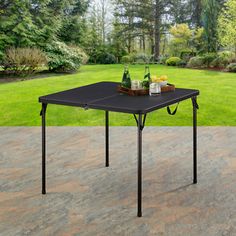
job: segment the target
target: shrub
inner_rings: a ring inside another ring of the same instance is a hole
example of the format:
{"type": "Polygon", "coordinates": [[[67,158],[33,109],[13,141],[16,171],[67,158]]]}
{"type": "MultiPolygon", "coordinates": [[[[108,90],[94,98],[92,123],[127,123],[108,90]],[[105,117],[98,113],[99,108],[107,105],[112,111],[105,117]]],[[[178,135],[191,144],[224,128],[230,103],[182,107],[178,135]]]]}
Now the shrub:
{"type": "Polygon", "coordinates": [[[217,57],[212,61],[210,65],[211,67],[220,68],[224,68],[229,64],[235,61],[235,54],[233,52],[227,51],[222,51],[224,52],[219,52],[217,57]]]}
{"type": "Polygon", "coordinates": [[[185,65],[186,66],[188,61],[193,57],[197,56],[196,55],[196,52],[195,51],[190,49],[187,49],[182,51],[181,50],[180,57],[185,65]]]}
{"type": "Polygon", "coordinates": [[[84,65],[87,64],[87,63],[89,59],[89,57],[81,48],[77,47],[72,47],[76,52],[77,50],[78,55],[80,55],[82,59],[81,63],[84,65]]]}
{"type": "Polygon", "coordinates": [[[182,60],[178,57],[170,57],[170,58],[166,60],[166,65],[171,66],[178,66],[181,62],[182,60]]]}
{"type": "Polygon", "coordinates": [[[114,55],[107,52],[104,52],[100,53],[97,59],[97,63],[102,64],[115,64],[117,61],[115,56],[114,55]]]}
{"type": "Polygon", "coordinates": [[[167,56],[160,56],[159,59],[159,63],[164,65],[169,57],[167,56]]]}
{"type": "Polygon", "coordinates": [[[62,42],[55,42],[51,44],[48,44],[45,48],[45,52],[47,56],[48,60],[48,66],[50,71],[61,72],[72,72],[78,70],[82,62],[88,60],[85,57],[86,54],[80,48],[73,46],[69,46],[62,42]]]}
{"type": "Polygon", "coordinates": [[[204,68],[205,66],[204,62],[204,58],[200,56],[195,56],[197,57],[192,57],[189,61],[187,65],[187,67],[194,68],[204,68]]]}
{"type": "Polygon", "coordinates": [[[178,66],[183,68],[187,66],[187,62],[183,60],[181,60],[178,64],[178,66]]]}
{"type": "Polygon", "coordinates": [[[47,64],[47,62],[46,58],[44,54],[40,49],[34,48],[11,48],[6,50],[3,61],[3,65],[5,72],[8,72],[13,74],[25,76],[33,73],[41,67],[47,64]]]}
{"type": "Polygon", "coordinates": [[[236,72],[236,63],[232,63],[227,66],[227,70],[230,72],[236,72]]]}
{"type": "Polygon", "coordinates": [[[137,53],[139,54],[135,54],[134,57],[134,62],[138,64],[142,64],[149,63],[151,58],[152,57],[147,54],[143,53],[137,53]]]}
{"type": "Polygon", "coordinates": [[[217,54],[215,53],[207,53],[202,55],[203,64],[208,67],[209,67],[210,64],[217,58],[217,54]]]}
{"type": "Polygon", "coordinates": [[[133,62],[133,56],[131,55],[125,55],[127,56],[123,56],[121,60],[121,63],[126,64],[134,63],[133,62]]]}

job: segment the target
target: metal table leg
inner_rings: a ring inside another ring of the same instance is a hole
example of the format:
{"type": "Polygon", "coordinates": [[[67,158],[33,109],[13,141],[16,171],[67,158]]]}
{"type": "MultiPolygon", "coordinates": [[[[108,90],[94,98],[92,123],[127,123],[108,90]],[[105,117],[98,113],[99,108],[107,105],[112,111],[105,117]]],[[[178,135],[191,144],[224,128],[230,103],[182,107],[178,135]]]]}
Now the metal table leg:
{"type": "Polygon", "coordinates": [[[106,134],[105,133],[106,139],[105,137],[106,141],[105,139],[106,145],[105,143],[106,149],[106,167],[109,167],[109,113],[107,110],[105,113],[105,128],[106,126],[105,130],[106,134]]]}
{"type": "Polygon", "coordinates": [[[195,96],[193,99],[192,97],[193,105],[193,183],[196,184],[197,182],[197,111],[198,107],[197,103],[197,99],[195,96]]]}
{"type": "Polygon", "coordinates": [[[139,114],[138,121],[138,155],[138,192],[137,196],[138,202],[138,211],[137,215],[138,217],[142,217],[142,128],[143,130],[142,123],[142,114],[139,114]]]}
{"type": "Polygon", "coordinates": [[[137,137],[137,148],[138,166],[138,186],[137,197],[138,207],[137,205],[138,211],[137,216],[140,217],[142,217],[142,132],[145,126],[145,123],[147,114],[144,114],[144,118],[142,120],[142,114],[139,114],[137,119],[136,113],[135,115],[134,113],[134,117],[136,121],[138,130],[137,137]]]}
{"type": "Polygon", "coordinates": [[[44,104],[43,102],[42,107],[41,113],[42,119],[42,194],[46,194],[46,118],[46,112],[47,104],[44,104]]]}

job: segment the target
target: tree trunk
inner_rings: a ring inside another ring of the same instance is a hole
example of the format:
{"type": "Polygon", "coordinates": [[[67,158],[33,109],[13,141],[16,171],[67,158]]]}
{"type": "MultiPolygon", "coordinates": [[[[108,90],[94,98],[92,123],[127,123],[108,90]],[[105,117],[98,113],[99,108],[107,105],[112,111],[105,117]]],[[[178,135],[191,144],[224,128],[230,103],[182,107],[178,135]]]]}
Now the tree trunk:
{"type": "Polygon", "coordinates": [[[201,0],[196,0],[196,4],[195,2],[196,6],[195,12],[196,18],[196,26],[200,28],[201,26],[202,28],[202,19],[201,21],[202,15],[202,9],[201,0]]]}
{"type": "Polygon", "coordinates": [[[162,55],[165,55],[166,46],[167,42],[166,33],[164,36],[163,48],[162,51],[162,55]]]}
{"type": "Polygon", "coordinates": [[[106,11],[105,0],[103,0],[101,1],[102,7],[102,36],[103,46],[105,44],[105,40],[106,34],[105,29],[106,31],[105,26],[105,22],[106,18],[105,20],[106,15],[106,11]]]}
{"type": "Polygon", "coordinates": [[[155,3],[155,13],[154,30],[154,37],[155,41],[154,48],[154,60],[157,61],[158,61],[160,54],[160,28],[161,22],[160,7],[159,9],[160,5],[160,1],[158,0],[156,0],[155,3]]]}
{"type": "Polygon", "coordinates": [[[145,35],[144,33],[142,38],[143,46],[143,51],[145,54],[146,50],[146,40],[145,42],[146,38],[145,40],[145,35]]]}

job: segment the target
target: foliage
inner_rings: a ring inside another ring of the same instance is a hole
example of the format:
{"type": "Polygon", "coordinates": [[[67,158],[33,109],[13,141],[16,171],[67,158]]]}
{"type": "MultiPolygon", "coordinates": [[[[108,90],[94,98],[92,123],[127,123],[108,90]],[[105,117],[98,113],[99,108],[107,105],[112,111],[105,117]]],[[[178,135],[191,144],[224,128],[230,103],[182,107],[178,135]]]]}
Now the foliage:
{"type": "Polygon", "coordinates": [[[235,54],[233,52],[227,51],[222,51],[224,52],[219,52],[217,55],[217,56],[210,64],[211,67],[220,68],[224,68],[229,64],[235,61],[235,54]]]}
{"type": "Polygon", "coordinates": [[[218,16],[220,9],[219,1],[217,0],[203,0],[203,15],[202,15],[204,30],[204,35],[206,47],[206,51],[209,52],[217,52],[218,48],[218,39],[216,23],[218,18],[218,16]]]}
{"type": "Polygon", "coordinates": [[[234,0],[228,0],[225,4],[225,8],[221,13],[218,20],[218,26],[219,39],[222,45],[231,48],[233,48],[236,54],[236,26],[235,28],[236,22],[236,1],[234,0]]]}
{"type": "Polygon", "coordinates": [[[203,27],[197,28],[194,30],[193,31],[193,36],[191,40],[192,47],[195,49],[192,51],[201,52],[199,53],[204,52],[205,48],[204,49],[205,45],[204,30],[204,28],[203,27]]]}
{"type": "Polygon", "coordinates": [[[163,55],[165,56],[160,56],[159,59],[159,63],[163,65],[166,64],[166,60],[170,57],[163,55]]]}
{"type": "Polygon", "coordinates": [[[86,23],[84,17],[83,17],[87,10],[89,6],[89,1],[87,0],[69,0],[71,1],[67,1],[67,7],[64,8],[64,15],[62,19],[61,20],[61,28],[57,35],[59,40],[64,42],[68,44],[81,45],[84,41],[84,36],[86,29],[86,23]]]}
{"type": "Polygon", "coordinates": [[[109,52],[113,54],[117,59],[117,61],[118,63],[122,61],[122,57],[126,55],[127,54],[126,49],[124,42],[125,40],[124,35],[120,33],[122,30],[122,26],[120,25],[118,20],[116,16],[113,23],[113,28],[110,35],[109,35],[108,39],[110,43],[109,48],[109,52]]]}
{"type": "Polygon", "coordinates": [[[177,57],[170,57],[170,58],[166,60],[166,65],[171,66],[178,66],[181,62],[182,61],[181,58],[177,57]]]}
{"type": "Polygon", "coordinates": [[[7,49],[4,57],[3,62],[4,70],[7,72],[23,76],[31,74],[41,67],[47,64],[47,61],[45,56],[43,52],[40,50],[36,48],[9,48],[11,49],[7,49]]]}
{"type": "Polygon", "coordinates": [[[217,58],[217,54],[215,53],[207,53],[205,54],[204,54],[201,56],[203,61],[203,63],[206,67],[210,67],[208,66],[217,58]]]}
{"type": "Polygon", "coordinates": [[[67,42],[79,42],[79,38],[83,37],[78,32],[78,25],[80,25],[79,16],[83,15],[86,10],[86,0],[35,0],[31,1],[27,0],[17,0],[13,1],[5,0],[0,3],[0,53],[0,57],[4,55],[5,50],[10,47],[35,47],[43,49],[59,38],[61,38],[67,42]],[[76,35],[77,38],[73,37],[76,35]]]}
{"type": "Polygon", "coordinates": [[[144,53],[136,53],[138,54],[134,54],[133,59],[134,57],[134,63],[141,64],[145,64],[150,62],[150,56],[144,53]]]}
{"type": "MultiPolygon", "coordinates": [[[[189,53],[189,55],[194,55],[196,51],[201,51],[203,47],[203,28],[197,28],[192,30],[187,24],[180,24],[174,26],[170,28],[170,33],[172,37],[169,44],[169,53],[173,56],[177,56],[182,58],[184,52],[189,53]]],[[[189,57],[185,59],[188,61],[189,57]]]]}
{"type": "Polygon", "coordinates": [[[227,70],[230,72],[236,72],[236,63],[232,63],[227,66],[227,70]]]}
{"type": "Polygon", "coordinates": [[[187,66],[187,61],[182,60],[177,64],[178,66],[183,68],[187,66]]]}
{"type": "Polygon", "coordinates": [[[196,52],[192,50],[188,49],[188,50],[181,51],[180,56],[180,57],[184,62],[188,62],[189,61],[191,57],[196,56],[196,52]]]}
{"type": "Polygon", "coordinates": [[[77,47],[73,46],[68,46],[64,43],[60,42],[53,42],[55,43],[48,44],[46,48],[45,47],[45,52],[47,56],[48,60],[48,66],[50,71],[61,72],[72,72],[78,70],[82,62],[85,55],[85,54],[82,50],[77,47]]]}
{"type": "Polygon", "coordinates": [[[105,45],[102,45],[102,37],[98,29],[98,20],[96,16],[96,9],[94,8],[90,11],[92,11],[86,22],[87,26],[86,34],[84,36],[86,40],[84,41],[83,46],[86,52],[89,56],[89,63],[98,63],[98,56],[105,51],[106,51],[105,45]]]}
{"type": "Polygon", "coordinates": [[[203,68],[205,67],[204,58],[200,56],[195,56],[197,57],[192,57],[189,61],[187,65],[187,67],[192,68],[203,68]]]}
{"type": "MultiPolygon", "coordinates": [[[[37,29],[33,22],[26,0],[21,1],[17,0],[15,1],[1,1],[0,8],[1,12],[0,13],[0,51],[4,52],[7,48],[12,47],[18,47],[35,46],[34,38],[31,33],[37,29]]],[[[2,54],[3,57],[3,53],[2,54]]]]}
{"type": "Polygon", "coordinates": [[[98,57],[97,59],[97,63],[102,64],[115,64],[116,62],[116,57],[112,54],[108,52],[101,52],[98,57]]]}
{"type": "Polygon", "coordinates": [[[125,64],[129,64],[133,63],[133,56],[131,55],[125,55],[127,56],[123,56],[121,60],[121,63],[125,64]]]}
{"type": "Polygon", "coordinates": [[[169,47],[170,49],[170,54],[173,56],[180,56],[181,52],[189,48],[190,44],[190,40],[192,36],[192,31],[187,24],[181,24],[171,27],[170,32],[173,38],[171,39],[169,47]]]}
{"type": "Polygon", "coordinates": [[[189,3],[191,7],[190,12],[192,12],[191,19],[192,24],[196,26],[198,28],[200,28],[202,25],[202,17],[201,19],[202,13],[202,8],[203,8],[202,4],[202,0],[190,0],[189,3]]]}

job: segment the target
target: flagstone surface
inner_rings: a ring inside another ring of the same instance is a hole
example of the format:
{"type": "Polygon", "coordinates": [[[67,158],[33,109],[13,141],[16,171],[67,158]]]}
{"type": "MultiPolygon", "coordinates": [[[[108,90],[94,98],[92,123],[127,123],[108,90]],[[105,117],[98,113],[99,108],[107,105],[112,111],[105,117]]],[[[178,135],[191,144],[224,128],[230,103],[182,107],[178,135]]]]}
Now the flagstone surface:
{"type": "Polygon", "coordinates": [[[0,127],[0,236],[23,235],[52,235],[60,236],[79,235],[83,236],[96,235],[125,235],[144,236],[148,235],[167,236],[236,236],[236,127],[198,127],[198,185],[192,185],[192,127],[146,127],[143,132],[143,218],[136,218],[137,172],[136,141],[136,127],[111,127],[110,132],[110,168],[104,167],[104,127],[47,127],[47,195],[41,195],[41,129],[37,127],[0,127]]]}

